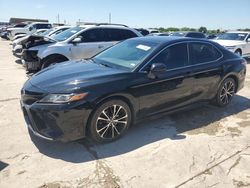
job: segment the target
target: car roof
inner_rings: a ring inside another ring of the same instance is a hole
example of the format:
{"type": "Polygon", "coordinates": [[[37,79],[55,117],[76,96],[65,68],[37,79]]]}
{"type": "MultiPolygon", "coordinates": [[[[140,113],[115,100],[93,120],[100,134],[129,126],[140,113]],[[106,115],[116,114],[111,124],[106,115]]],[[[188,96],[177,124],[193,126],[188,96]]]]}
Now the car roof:
{"type": "Polygon", "coordinates": [[[225,33],[240,33],[249,34],[250,32],[248,31],[229,31],[225,33]]]}
{"type": "Polygon", "coordinates": [[[123,29],[127,29],[132,30],[130,29],[134,30],[131,28],[120,25],[89,25],[85,24],[87,25],[80,25],[77,27],[86,28],[113,28],[118,29],[116,28],[123,29]]]}
{"type": "Polygon", "coordinates": [[[206,39],[194,38],[184,37],[168,36],[144,36],[146,37],[141,37],[129,39],[127,40],[132,40],[146,42],[151,42],[164,45],[165,44],[167,44],[179,42],[198,41],[203,42],[211,42],[206,39]]]}
{"type": "Polygon", "coordinates": [[[42,24],[48,24],[53,25],[51,23],[41,22],[33,22],[28,25],[42,24]]]}

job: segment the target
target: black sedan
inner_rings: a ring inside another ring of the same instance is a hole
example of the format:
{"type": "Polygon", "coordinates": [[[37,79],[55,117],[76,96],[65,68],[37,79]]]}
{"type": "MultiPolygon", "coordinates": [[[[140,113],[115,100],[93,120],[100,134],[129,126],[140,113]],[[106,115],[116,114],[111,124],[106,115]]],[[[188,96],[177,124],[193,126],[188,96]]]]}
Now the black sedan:
{"type": "Polygon", "coordinates": [[[98,142],[108,142],[120,138],[136,120],[161,113],[166,113],[185,108],[195,103],[211,102],[222,107],[230,103],[234,94],[243,87],[246,73],[246,61],[218,44],[208,40],[176,37],[145,37],[126,40],[112,47],[88,60],[74,61],[53,65],[36,74],[26,82],[21,91],[21,105],[27,125],[35,135],[50,140],[70,141],[88,136],[98,142]]]}

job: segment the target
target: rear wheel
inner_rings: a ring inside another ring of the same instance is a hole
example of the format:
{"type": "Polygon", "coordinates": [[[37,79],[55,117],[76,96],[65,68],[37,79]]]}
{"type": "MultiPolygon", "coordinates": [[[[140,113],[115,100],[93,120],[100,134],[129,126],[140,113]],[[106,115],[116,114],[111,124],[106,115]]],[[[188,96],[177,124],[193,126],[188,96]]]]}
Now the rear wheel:
{"type": "Polygon", "coordinates": [[[216,98],[216,105],[221,106],[219,107],[223,107],[227,105],[231,102],[232,99],[235,94],[236,90],[236,84],[235,80],[231,78],[228,78],[224,80],[221,85],[217,93],[216,98]]]}
{"type": "Polygon", "coordinates": [[[131,111],[128,105],[124,102],[120,100],[109,100],[101,105],[95,110],[90,122],[90,133],[93,140],[97,142],[110,142],[115,140],[119,138],[126,132],[129,127],[131,123],[131,111]]]}
{"type": "Polygon", "coordinates": [[[63,56],[56,55],[54,56],[50,56],[44,59],[43,62],[41,69],[47,68],[48,67],[57,63],[60,63],[68,60],[67,58],[63,56]]]}

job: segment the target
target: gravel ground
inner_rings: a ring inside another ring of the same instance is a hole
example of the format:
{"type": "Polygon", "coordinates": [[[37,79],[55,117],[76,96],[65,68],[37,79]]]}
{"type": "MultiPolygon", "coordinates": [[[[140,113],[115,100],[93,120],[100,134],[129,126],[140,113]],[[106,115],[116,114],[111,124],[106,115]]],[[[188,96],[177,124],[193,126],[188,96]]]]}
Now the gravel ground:
{"type": "MultiPolygon", "coordinates": [[[[190,187],[250,187],[250,73],[248,72],[245,88],[239,92],[230,105],[225,108],[219,108],[208,105],[172,115],[159,117],[142,122],[132,127],[123,138],[113,143],[101,145],[94,145],[86,140],[64,144],[64,143],[43,141],[29,134],[19,105],[20,89],[27,78],[21,64],[11,53],[10,41],[0,40],[0,130],[0,187],[6,188],[11,187],[21,187],[28,188],[40,187],[44,188],[75,187],[190,187]]],[[[250,69],[250,61],[248,61],[248,69],[250,69]]]]}

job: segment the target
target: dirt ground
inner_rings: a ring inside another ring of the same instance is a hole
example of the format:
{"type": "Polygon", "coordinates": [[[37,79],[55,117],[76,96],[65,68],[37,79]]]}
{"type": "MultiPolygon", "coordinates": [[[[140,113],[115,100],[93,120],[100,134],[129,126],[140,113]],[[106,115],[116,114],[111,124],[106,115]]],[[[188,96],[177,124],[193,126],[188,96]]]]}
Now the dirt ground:
{"type": "Polygon", "coordinates": [[[38,187],[42,188],[77,187],[141,187],[145,188],[160,187],[190,187],[194,188],[209,187],[250,187],[250,67],[250,63],[248,59],[248,74],[244,89],[239,92],[230,105],[225,108],[219,108],[208,105],[191,110],[143,122],[132,127],[123,138],[113,143],[101,145],[94,145],[86,140],[70,143],[48,142],[37,138],[29,134],[19,104],[21,87],[27,78],[20,62],[11,53],[11,47],[8,41],[0,40],[0,188],[6,188],[11,187],[15,188],[19,187],[30,188],[38,187]]]}

